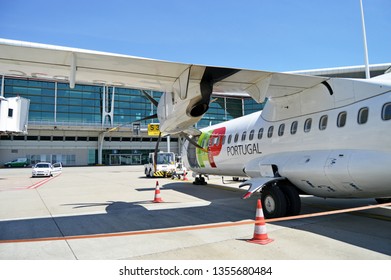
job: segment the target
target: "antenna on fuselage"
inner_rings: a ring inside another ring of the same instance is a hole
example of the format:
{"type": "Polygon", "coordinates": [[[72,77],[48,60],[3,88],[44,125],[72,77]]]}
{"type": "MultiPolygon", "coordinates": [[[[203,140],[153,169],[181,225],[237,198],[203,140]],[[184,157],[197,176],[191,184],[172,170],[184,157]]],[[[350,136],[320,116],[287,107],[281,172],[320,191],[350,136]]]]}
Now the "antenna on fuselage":
{"type": "Polygon", "coordinates": [[[363,40],[364,46],[365,67],[365,73],[366,79],[368,79],[370,78],[370,74],[368,57],[368,53],[366,36],[365,23],[364,18],[364,14],[362,0],[360,0],[361,17],[362,23],[363,40]]]}

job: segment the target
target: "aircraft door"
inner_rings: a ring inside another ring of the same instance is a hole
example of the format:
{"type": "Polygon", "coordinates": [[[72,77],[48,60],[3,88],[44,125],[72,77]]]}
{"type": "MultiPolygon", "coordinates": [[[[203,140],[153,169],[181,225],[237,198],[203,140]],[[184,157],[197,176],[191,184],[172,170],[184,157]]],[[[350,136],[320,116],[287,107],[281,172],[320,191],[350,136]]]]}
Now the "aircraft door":
{"type": "MultiPolygon", "coordinates": [[[[199,166],[196,155],[196,147],[187,141],[184,144],[184,149],[187,154],[187,160],[190,167],[191,168],[198,168],[199,166]]],[[[194,140],[197,141],[197,138],[194,140]]]]}
{"type": "Polygon", "coordinates": [[[337,151],[332,151],[326,161],[325,166],[325,174],[330,182],[336,190],[343,192],[351,192],[355,185],[351,176],[348,168],[351,155],[351,151],[343,150],[337,151]]]}

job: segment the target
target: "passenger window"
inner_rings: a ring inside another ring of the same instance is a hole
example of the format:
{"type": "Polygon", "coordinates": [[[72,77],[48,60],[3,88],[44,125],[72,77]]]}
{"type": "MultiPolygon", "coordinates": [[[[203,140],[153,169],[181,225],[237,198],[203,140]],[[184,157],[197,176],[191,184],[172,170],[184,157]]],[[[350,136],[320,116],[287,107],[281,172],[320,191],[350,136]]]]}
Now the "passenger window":
{"type": "Polygon", "coordinates": [[[382,119],[385,120],[390,120],[391,118],[391,103],[388,103],[384,104],[382,111],[382,119]]]}
{"type": "Polygon", "coordinates": [[[237,143],[239,136],[238,132],[237,134],[236,132],[234,139],[234,143],[237,143]]]}
{"type": "Polygon", "coordinates": [[[327,127],[328,117],[327,115],[323,115],[320,119],[319,124],[319,129],[321,130],[325,130],[327,127]]]}
{"type": "Polygon", "coordinates": [[[232,139],[232,135],[230,134],[228,137],[228,142],[227,140],[228,144],[230,144],[232,139]]]}
{"type": "Polygon", "coordinates": [[[294,121],[291,126],[291,128],[290,132],[292,135],[296,134],[298,126],[298,121],[294,121]]]}
{"type": "Polygon", "coordinates": [[[274,126],[270,126],[268,130],[268,136],[267,134],[268,138],[271,138],[273,136],[274,126]]]}
{"type": "Polygon", "coordinates": [[[358,113],[358,120],[357,120],[359,124],[364,124],[368,121],[368,117],[369,111],[368,107],[364,107],[360,109],[358,113]]]}
{"type": "Polygon", "coordinates": [[[310,131],[311,130],[312,122],[312,118],[308,118],[305,122],[304,127],[304,132],[306,132],[306,133],[310,131]]]}
{"type": "Polygon", "coordinates": [[[254,136],[254,130],[251,130],[249,136],[249,140],[252,141],[254,136]]]}
{"type": "Polygon", "coordinates": [[[281,124],[279,127],[278,134],[279,136],[283,136],[284,135],[285,125],[286,124],[281,124]]]}
{"type": "Polygon", "coordinates": [[[337,127],[344,127],[346,123],[347,117],[347,113],[348,112],[344,111],[340,113],[339,114],[337,120],[337,127]]]}
{"type": "Polygon", "coordinates": [[[246,140],[246,136],[247,132],[245,130],[242,134],[241,140],[244,141],[246,140]]]}
{"type": "Polygon", "coordinates": [[[259,141],[261,138],[262,140],[263,134],[264,129],[262,128],[260,128],[258,132],[258,137],[259,141]]]}

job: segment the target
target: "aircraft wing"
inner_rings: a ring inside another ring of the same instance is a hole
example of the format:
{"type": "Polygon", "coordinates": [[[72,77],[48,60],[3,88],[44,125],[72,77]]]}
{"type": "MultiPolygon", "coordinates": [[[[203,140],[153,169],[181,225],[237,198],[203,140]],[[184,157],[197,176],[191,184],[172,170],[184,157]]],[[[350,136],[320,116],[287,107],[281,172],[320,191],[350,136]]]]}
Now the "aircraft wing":
{"type": "Polygon", "coordinates": [[[72,88],[77,83],[90,83],[102,85],[119,86],[168,92],[175,92],[182,99],[186,99],[189,84],[199,84],[206,78],[213,83],[213,93],[248,93],[258,102],[262,102],[267,97],[291,95],[312,87],[328,79],[322,77],[248,70],[177,63],[116,54],[25,42],[4,39],[0,39],[0,74],[8,76],[54,79],[59,81],[68,82],[72,88]]]}

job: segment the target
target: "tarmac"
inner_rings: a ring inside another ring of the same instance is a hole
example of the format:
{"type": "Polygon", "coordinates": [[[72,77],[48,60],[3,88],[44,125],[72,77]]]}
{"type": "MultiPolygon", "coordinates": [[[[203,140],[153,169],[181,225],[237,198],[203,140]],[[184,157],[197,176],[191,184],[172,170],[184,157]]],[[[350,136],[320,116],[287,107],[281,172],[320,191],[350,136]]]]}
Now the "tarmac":
{"type": "Polygon", "coordinates": [[[237,260],[391,260],[391,207],[387,206],[335,214],[329,211],[377,205],[374,199],[343,200],[318,198],[310,196],[302,196],[302,214],[330,213],[320,216],[310,216],[278,222],[266,222],[267,235],[274,241],[264,246],[246,242],[253,237],[257,199],[256,195],[247,200],[240,199],[245,191],[238,188],[238,182],[215,176],[211,177],[207,185],[199,186],[192,184],[192,177],[187,181],[164,178],[145,178],[142,166],[93,166],[89,167],[64,167],[61,173],[49,178],[31,178],[31,168],[0,168],[0,260],[237,260]],[[154,203],[156,192],[156,184],[158,184],[162,203],[154,203]]]}

